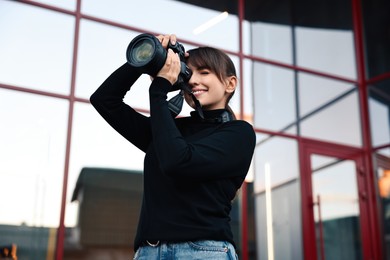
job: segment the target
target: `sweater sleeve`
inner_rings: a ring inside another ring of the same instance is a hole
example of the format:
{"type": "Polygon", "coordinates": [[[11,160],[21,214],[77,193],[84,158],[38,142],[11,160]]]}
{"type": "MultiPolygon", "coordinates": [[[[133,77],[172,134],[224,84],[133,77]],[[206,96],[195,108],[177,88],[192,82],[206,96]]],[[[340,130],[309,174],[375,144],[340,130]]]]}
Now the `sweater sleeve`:
{"type": "Polygon", "coordinates": [[[186,141],[177,128],[173,118],[170,113],[166,99],[166,95],[171,86],[168,80],[161,78],[156,78],[153,82],[150,89],[151,125],[154,145],[161,169],[168,175],[177,178],[184,178],[188,180],[194,180],[201,181],[231,177],[235,177],[245,175],[249,168],[252,158],[255,146],[256,137],[252,126],[248,123],[240,120],[228,122],[223,124],[211,133],[203,137],[193,141],[186,141]]]}
{"type": "Polygon", "coordinates": [[[151,140],[150,125],[150,118],[139,113],[122,101],[127,92],[137,79],[139,78],[140,74],[134,70],[131,66],[125,63],[110,75],[94,93],[90,96],[90,102],[103,118],[119,133],[130,142],[143,151],[146,152],[147,149],[151,140]]]}

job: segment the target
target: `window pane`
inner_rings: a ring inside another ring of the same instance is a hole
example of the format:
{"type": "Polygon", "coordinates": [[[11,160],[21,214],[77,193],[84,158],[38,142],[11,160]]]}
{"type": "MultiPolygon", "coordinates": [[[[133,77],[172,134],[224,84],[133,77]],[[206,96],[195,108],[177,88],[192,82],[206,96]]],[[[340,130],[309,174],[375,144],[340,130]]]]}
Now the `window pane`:
{"type": "Polygon", "coordinates": [[[142,188],[142,177],[143,161],[144,153],[137,149],[120,135],[110,126],[104,120],[90,104],[76,103],[74,111],[74,119],[72,135],[71,158],[69,170],[65,223],[67,232],[65,244],[71,245],[64,252],[64,259],[85,259],[85,254],[92,258],[98,258],[98,255],[117,255],[120,259],[130,258],[132,253],[132,244],[138,219],[142,188]],[[81,254],[73,251],[75,247],[83,249],[81,254]]]}
{"type": "Polygon", "coordinates": [[[74,24],[74,18],[70,16],[15,2],[16,1],[0,1],[0,32],[2,39],[0,42],[0,82],[14,85],[63,94],[68,94],[70,87],[72,60],[74,24]]]}
{"type": "MultiPolygon", "coordinates": [[[[80,37],[77,72],[76,87],[76,96],[88,99],[90,96],[103,82],[112,72],[126,62],[126,49],[131,40],[139,34],[134,32],[82,19],[80,29],[80,37]]],[[[144,108],[140,105],[148,102],[148,92],[146,87],[142,88],[133,87],[132,92],[137,92],[138,98],[134,98],[132,102],[142,101],[142,103],[131,103],[136,107],[144,108]]],[[[146,76],[142,79],[150,82],[150,78],[146,76]]]]}
{"type": "Polygon", "coordinates": [[[369,87],[369,100],[370,122],[371,128],[372,142],[373,146],[385,145],[390,143],[390,85],[390,80],[378,83],[369,87]]]}
{"type": "Polygon", "coordinates": [[[365,56],[368,66],[368,71],[370,78],[390,71],[390,47],[390,39],[389,35],[390,27],[390,15],[389,17],[390,3],[386,0],[377,0],[375,1],[361,1],[363,14],[364,18],[362,20],[364,27],[364,36],[366,51],[366,56],[365,56]]]}
{"type": "Polygon", "coordinates": [[[301,120],[301,132],[302,136],[339,143],[356,146],[362,146],[361,130],[358,100],[358,95],[356,91],[353,91],[342,97],[338,100],[334,100],[334,102],[329,103],[308,116],[301,120]]]}
{"type": "Polygon", "coordinates": [[[73,11],[76,9],[76,0],[33,0],[33,2],[37,2],[54,6],[61,8],[67,9],[73,11]]]}
{"type": "Polygon", "coordinates": [[[354,85],[326,78],[304,73],[299,73],[298,77],[299,91],[299,99],[300,117],[302,118],[326,105],[331,102],[354,89],[355,87],[354,85]]]}
{"type": "Polygon", "coordinates": [[[82,169],[86,167],[107,168],[137,170],[143,170],[143,160],[144,154],[132,145],[112,128],[98,113],[90,104],[76,103],[75,108],[72,138],[71,160],[70,165],[68,189],[68,204],[66,222],[66,226],[76,226],[77,206],[71,203],[71,196],[74,191],[77,180],[82,169]]]}
{"type": "Polygon", "coordinates": [[[50,241],[55,240],[55,233],[59,223],[61,195],[63,184],[64,163],[66,142],[66,134],[68,114],[68,101],[0,89],[0,117],[2,124],[0,124],[0,182],[2,186],[0,190],[0,204],[2,208],[0,216],[0,244],[8,244],[12,242],[18,245],[18,255],[20,259],[46,259],[47,251],[54,248],[47,248],[50,241]]]}
{"type": "Polygon", "coordinates": [[[300,66],[339,76],[355,79],[356,77],[355,57],[353,39],[353,33],[350,31],[346,31],[326,29],[317,29],[298,27],[296,31],[297,59],[297,65],[300,66]]]}
{"type": "Polygon", "coordinates": [[[384,250],[383,255],[384,255],[384,259],[388,259],[390,256],[390,201],[390,148],[378,150],[374,155],[374,161],[377,185],[377,200],[380,204],[379,208],[380,224],[380,228],[382,231],[382,241],[384,246],[384,250]]]}
{"type": "Polygon", "coordinates": [[[254,121],[256,127],[276,131],[281,131],[288,132],[292,134],[296,133],[295,127],[296,121],[296,104],[295,99],[294,76],[293,71],[286,69],[254,62],[253,67],[253,98],[255,114],[254,121]]]}
{"type": "Polygon", "coordinates": [[[237,5],[235,0],[233,3],[217,5],[219,9],[214,10],[206,5],[213,5],[213,1],[197,2],[198,6],[185,3],[178,1],[167,1],[151,0],[134,2],[123,0],[114,0],[110,1],[100,0],[84,0],[82,3],[82,13],[110,20],[128,25],[142,28],[146,31],[170,33],[174,33],[180,38],[184,38],[189,41],[200,42],[204,44],[234,51],[238,51],[238,17],[232,13],[237,10],[237,5]],[[196,30],[206,23],[214,25],[206,30],[198,32],[196,30]],[[203,4],[206,7],[198,7],[203,4]],[[220,34],[220,32],[230,32],[220,34]],[[188,18],[191,13],[191,19],[188,18]],[[225,11],[229,13],[222,13],[225,11]]]}
{"type": "Polygon", "coordinates": [[[263,58],[285,63],[292,64],[292,38],[291,27],[286,25],[273,24],[260,22],[253,22],[249,23],[244,23],[247,25],[244,30],[245,48],[245,53],[263,58]]]}
{"type": "Polygon", "coordinates": [[[255,197],[256,231],[257,253],[259,259],[283,259],[290,260],[303,259],[302,252],[302,243],[300,194],[298,156],[298,150],[296,141],[284,138],[274,137],[265,141],[256,148],[255,155],[255,180],[254,185],[255,197]]]}

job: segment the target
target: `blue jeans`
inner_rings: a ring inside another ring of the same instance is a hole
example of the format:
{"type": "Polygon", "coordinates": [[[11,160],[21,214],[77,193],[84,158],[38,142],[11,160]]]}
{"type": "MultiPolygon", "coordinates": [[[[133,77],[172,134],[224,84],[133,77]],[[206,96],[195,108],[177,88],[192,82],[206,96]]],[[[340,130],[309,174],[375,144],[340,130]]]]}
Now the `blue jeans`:
{"type": "Polygon", "coordinates": [[[199,241],[176,243],[160,243],[156,246],[145,245],[140,247],[136,252],[134,256],[134,260],[188,260],[201,260],[205,259],[216,260],[237,260],[238,257],[232,244],[228,242],[222,241],[204,240],[199,241]]]}

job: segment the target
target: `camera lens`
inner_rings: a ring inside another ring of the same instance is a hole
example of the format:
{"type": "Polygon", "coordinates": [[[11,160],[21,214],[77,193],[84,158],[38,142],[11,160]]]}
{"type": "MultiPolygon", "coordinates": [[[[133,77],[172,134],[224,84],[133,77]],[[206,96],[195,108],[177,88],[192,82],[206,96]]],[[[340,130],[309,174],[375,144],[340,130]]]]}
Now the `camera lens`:
{"type": "Polygon", "coordinates": [[[131,41],[127,49],[126,54],[128,63],[132,66],[138,69],[141,73],[146,73],[152,76],[156,75],[158,71],[162,68],[165,62],[167,54],[166,50],[162,46],[158,39],[154,36],[149,34],[140,34],[131,41]]]}
{"type": "Polygon", "coordinates": [[[137,43],[136,44],[133,48],[133,51],[131,52],[132,60],[139,65],[149,63],[152,57],[153,57],[154,49],[154,45],[150,43],[151,42],[144,40],[146,41],[141,41],[137,43]]]}

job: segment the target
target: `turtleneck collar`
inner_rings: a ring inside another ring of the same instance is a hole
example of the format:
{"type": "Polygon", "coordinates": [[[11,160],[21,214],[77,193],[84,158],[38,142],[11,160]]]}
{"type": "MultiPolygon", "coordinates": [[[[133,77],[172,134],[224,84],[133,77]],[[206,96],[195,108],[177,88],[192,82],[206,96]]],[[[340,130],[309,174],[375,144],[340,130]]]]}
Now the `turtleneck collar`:
{"type": "Polygon", "coordinates": [[[213,122],[220,123],[229,121],[233,120],[233,117],[230,112],[226,109],[217,109],[213,110],[203,110],[204,119],[202,119],[197,111],[193,111],[190,113],[191,117],[197,120],[200,120],[208,122],[213,122]]]}

